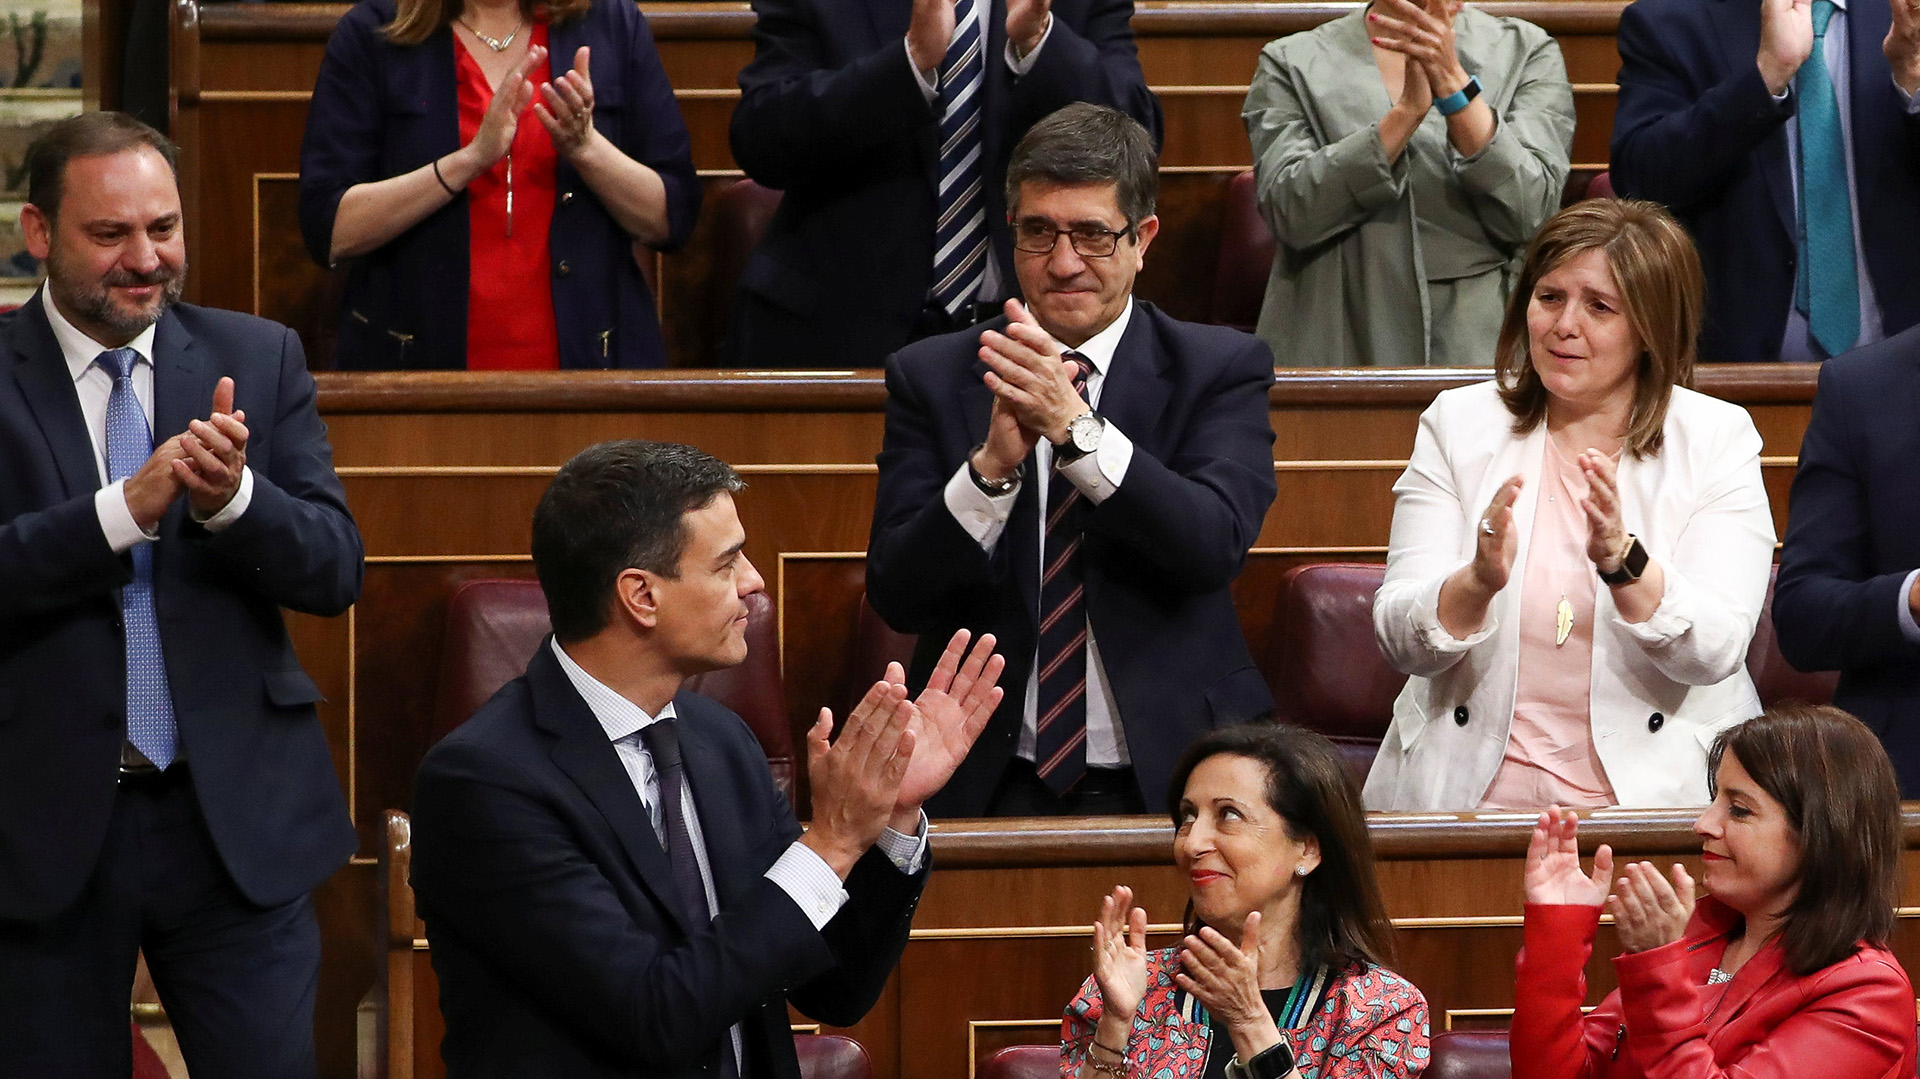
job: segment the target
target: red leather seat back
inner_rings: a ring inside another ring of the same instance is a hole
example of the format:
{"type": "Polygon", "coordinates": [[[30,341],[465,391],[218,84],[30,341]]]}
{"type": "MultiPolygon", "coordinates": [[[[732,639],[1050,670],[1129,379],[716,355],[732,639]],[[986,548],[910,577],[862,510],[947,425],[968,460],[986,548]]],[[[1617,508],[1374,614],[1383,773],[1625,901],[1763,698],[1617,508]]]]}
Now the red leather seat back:
{"type": "Polygon", "coordinates": [[[1765,603],[1747,654],[1746,663],[1763,707],[1790,700],[1819,704],[1830,704],[1838,682],[1838,672],[1803,673],[1792,667],[1778,649],[1772,611],[1774,588],[1778,570],[1777,564],[1771,568],[1765,603]]]}
{"type": "Polygon", "coordinates": [[[1390,667],[1375,642],[1371,616],[1372,601],[1384,577],[1384,567],[1378,564],[1316,563],[1295,567],[1281,579],[1266,669],[1280,719],[1328,735],[1363,779],[1391,722],[1393,702],[1407,678],[1390,667]]]}
{"type": "MultiPolygon", "coordinates": [[[[440,680],[430,739],[436,741],[464,721],[502,685],[521,674],[551,628],[544,596],[536,580],[483,579],[464,582],[450,598],[440,680]]],[[[748,597],[747,660],[736,667],[691,678],[685,688],[716,700],[745,719],[763,747],[779,788],[791,794],[794,763],[793,743],[780,674],[773,603],[763,592],[748,597]]]]}
{"type": "Polygon", "coordinates": [[[1425,1079],[1510,1079],[1512,1072],[1507,1032],[1471,1031],[1449,1031],[1433,1035],[1431,1039],[1431,1060],[1424,1074],[1425,1079]]]}
{"type": "Polygon", "coordinates": [[[1588,185],[1585,197],[1590,199],[1599,198],[1615,198],[1616,194],[1608,171],[1602,171],[1594,176],[1588,185]]]}
{"type": "Polygon", "coordinates": [[[872,1079],[873,1073],[871,1062],[863,1046],[852,1038],[830,1034],[798,1035],[794,1040],[802,1079],[872,1079]]]}
{"type": "Polygon", "coordinates": [[[716,350],[724,333],[735,290],[753,250],[759,245],[782,198],[782,192],[764,187],[749,179],[742,178],[712,192],[703,215],[712,233],[712,243],[705,248],[712,259],[708,275],[709,289],[706,301],[709,322],[705,338],[716,350]]]}
{"type": "Polygon", "coordinates": [[[1004,1048],[993,1054],[979,1069],[978,1079],[1058,1079],[1061,1071],[1061,1050],[1058,1044],[1045,1045],[1017,1045],[1004,1048]]]}
{"type": "Polygon", "coordinates": [[[1251,332],[1257,323],[1276,252],[1276,243],[1257,206],[1255,178],[1252,171],[1238,173],[1229,184],[1222,205],[1221,239],[1208,321],[1251,332]]]}
{"type": "Polygon", "coordinates": [[[882,678],[889,662],[899,662],[903,668],[909,667],[919,638],[916,634],[902,633],[891,628],[871,606],[863,592],[854,627],[854,636],[843,684],[839,695],[842,705],[835,715],[844,718],[872,684],[882,678]]]}

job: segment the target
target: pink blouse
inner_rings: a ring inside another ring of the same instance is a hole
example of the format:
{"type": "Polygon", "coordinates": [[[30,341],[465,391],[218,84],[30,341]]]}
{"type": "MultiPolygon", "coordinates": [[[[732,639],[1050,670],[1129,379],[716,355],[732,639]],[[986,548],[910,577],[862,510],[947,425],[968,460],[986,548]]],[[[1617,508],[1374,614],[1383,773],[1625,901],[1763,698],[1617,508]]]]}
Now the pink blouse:
{"type": "Polygon", "coordinates": [[[1580,503],[1588,488],[1576,460],[1566,459],[1550,436],[1545,438],[1540,491],[1519,603],[1519,652],[1514,714],[1503,762],[1482,800],[1481,809],[1536,809],[1550,805],[1585,807],[1613,805],[1618,801],[1595,751],[1590,718],[1593,623],[1599,580],[1586,551],[1588,528],[1580,503]],[[1563,640],[1561,636],[1562,603],[1571,617],[1563,640]]]}

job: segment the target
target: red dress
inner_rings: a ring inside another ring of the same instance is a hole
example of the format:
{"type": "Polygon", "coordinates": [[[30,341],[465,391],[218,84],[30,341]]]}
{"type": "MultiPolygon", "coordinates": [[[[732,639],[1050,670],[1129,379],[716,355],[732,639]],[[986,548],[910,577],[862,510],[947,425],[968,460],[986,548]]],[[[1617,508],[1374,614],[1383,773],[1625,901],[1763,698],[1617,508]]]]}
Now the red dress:
{"type": "MultiPolygon", "coordinates": [[[[468,184],[470,260],[466,366],[471,370],[558,370],[559,346],[552,294],[549,235],[555,205],[557,155],[551,137],[529,106],[521,116],[510,154],[468,184]],[[509,166],[511,170],[512,236],[508,235],[509,166]]],[[[472,142],[494,94],[483,71],[460,40],[455,41],[459,128],[462,145],[472,142]]],[[[538,13],[530,27],[529,47],[548,45],[548,31],[545,13],[538,13]]]]}

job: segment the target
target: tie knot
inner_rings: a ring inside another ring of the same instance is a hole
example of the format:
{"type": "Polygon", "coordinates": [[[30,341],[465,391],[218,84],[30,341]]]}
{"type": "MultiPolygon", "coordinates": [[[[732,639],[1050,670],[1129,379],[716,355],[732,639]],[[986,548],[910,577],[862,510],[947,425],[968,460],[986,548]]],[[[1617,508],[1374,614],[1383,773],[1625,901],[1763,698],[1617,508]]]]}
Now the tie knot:
{"type": "Polygon", "coordinates": [[[1075,364],[1076,370],[1073,377],[1072,383],[1075,390],[1084,396],[1086,392],[1086,387],[1094,368],[1090,361],[1083,355],[1074,351],[1069,351],[1064,353],[1062,358],[1075,364]]]}
{"type": "Polygon", "coordinates": [[[132,348],[120,348],[104,351],[94,361],[117,380],[124,380],[129,378],[134,367],[138,361],[138,353],[132,348]]]}
{"type": "Polygon", "coordinates": [[[1814,0],[1811,11],[1813,28],[1816,38],[1821,37],[1825,34],[1830,21],[1837,9],[1833,0],[1814,0]]]}
{"type": "Polygon", "coordinates": [[[681,767],[681,756],[675,720],[668,718],[651,723],[640,731],[641,740],[654,759],[656,769],[663,773],[681,767]]]}

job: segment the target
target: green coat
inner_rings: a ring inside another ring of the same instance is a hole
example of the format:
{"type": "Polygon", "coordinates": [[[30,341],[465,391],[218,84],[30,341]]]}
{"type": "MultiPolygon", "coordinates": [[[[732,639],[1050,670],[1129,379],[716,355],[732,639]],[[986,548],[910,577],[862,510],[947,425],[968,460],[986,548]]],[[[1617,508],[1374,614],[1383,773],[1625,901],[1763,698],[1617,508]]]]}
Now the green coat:
{"type": "Polygon", "coordinates": [[[1265,45],[1242,112],[1254,154],[1258,204],[1279,243],[1257,329],[1281,366],[1489,366],[1512,282],[1533,234],[1559,206],[1567,176],[1575,120],[1571,90],[1559,47],[1542,29],[1519,19],[1494,17],[1468,7],[1455,20],[1457,48],[1466,71],[1478,77],[1498,123],[1492,142],[1473,158],[1462,158],[1447,141],[1446,121],[1434,109],[1397,160],[1389,165],[1377,126],[1392,104],[1373,58],[1364,9],[1265,45]]]}

